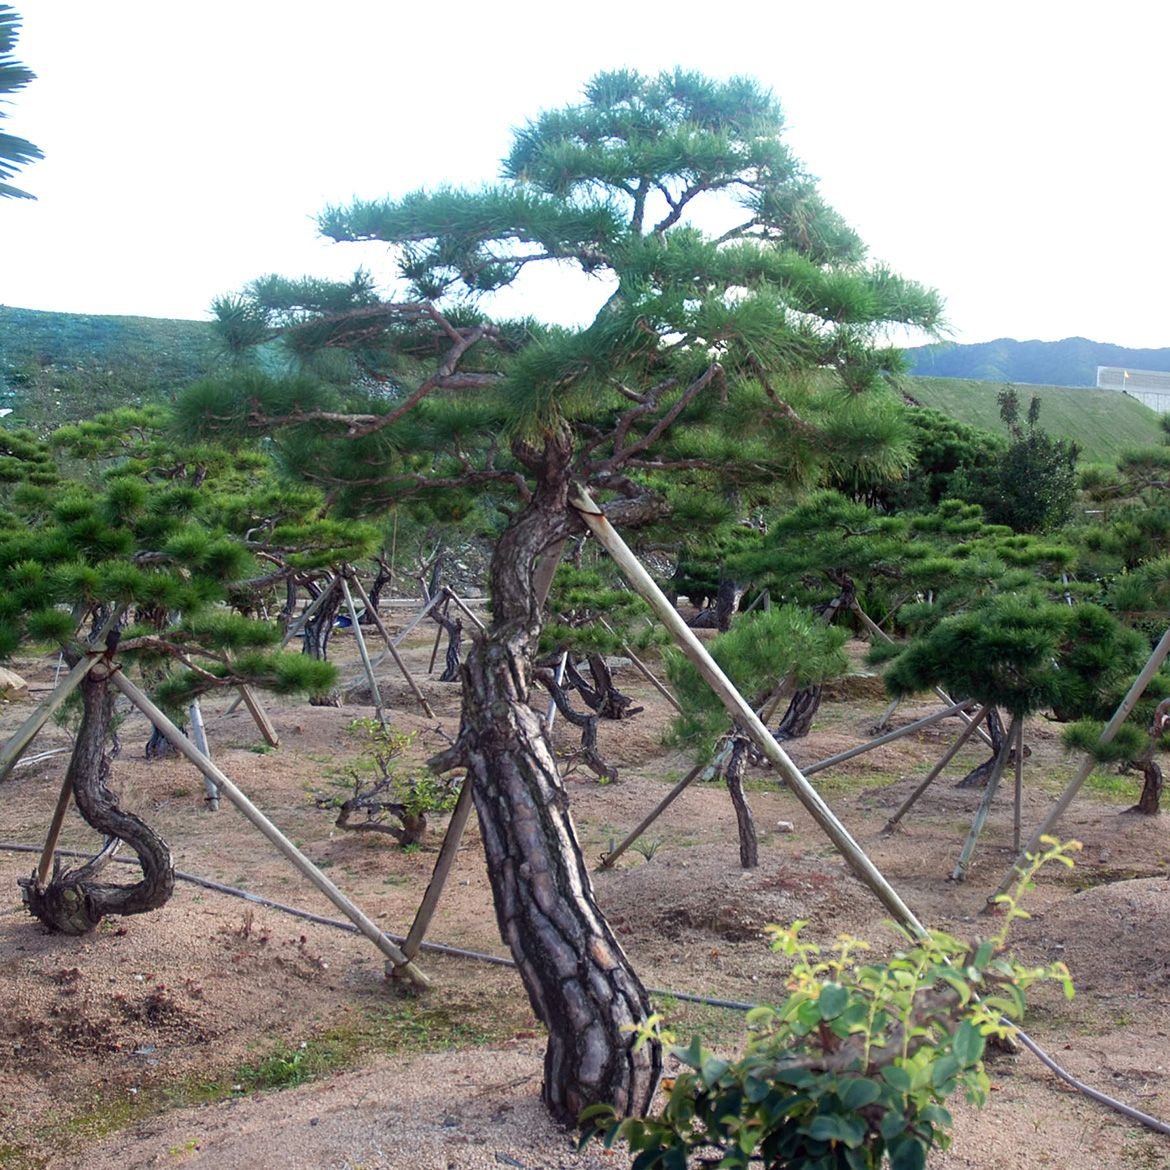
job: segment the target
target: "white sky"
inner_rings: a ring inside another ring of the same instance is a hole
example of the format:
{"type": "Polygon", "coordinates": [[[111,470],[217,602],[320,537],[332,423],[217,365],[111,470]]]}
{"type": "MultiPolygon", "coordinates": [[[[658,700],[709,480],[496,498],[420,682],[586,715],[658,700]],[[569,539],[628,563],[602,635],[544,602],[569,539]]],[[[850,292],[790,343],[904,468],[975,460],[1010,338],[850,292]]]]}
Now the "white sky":
{"type": "MultiPolygon", "coordinates": [[[[313,216],[327,204],[398,194],[439,181],[470,185],[493,179],[513,128],[542,109],[569,104],[597,70],[628,65],[649,72],[680,65],[718,77],[747,73],[774,89],[787,112],[789,144],[820,179],[826,196],[866,239],[873,257],[943,293],[956,340],[1089,338],[1132,346],[1170,347],[1170,124],[1170,6],[1156,0],[1085,4],[1072,0],[732,0],[693,2],[483,0],[410,3],[405,0],[9,0],[24,19],[16,56],[39,75],[9,106],[5,130],[33,139],[47,155],[13,180],[39,201],[0,200],[0,304],[46,310],[203,318],[211,299],[267,272],[347,276],[361,263],[389,279],[383,251],[316,240],[313,216]]],[[[562,318],[569,310],[544,289],[524,311],[562,318]]]]}

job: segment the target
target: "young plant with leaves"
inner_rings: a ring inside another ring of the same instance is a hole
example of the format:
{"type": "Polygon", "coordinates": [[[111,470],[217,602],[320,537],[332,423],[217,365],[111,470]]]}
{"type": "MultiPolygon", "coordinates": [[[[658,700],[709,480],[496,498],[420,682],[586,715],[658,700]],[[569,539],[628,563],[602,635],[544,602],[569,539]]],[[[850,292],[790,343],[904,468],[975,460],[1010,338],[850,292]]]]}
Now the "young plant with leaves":
{"type": "MultiPolygon", "coordinates": [[[[670,1050],[681,1066],[660,1114],[647,1120],[619,1119],[604,1105],[584,1111],[582,1143],[599,1137],[609,1148],[622,1140],[634,1156],[631,1170],[683,1170],[694,1165],[736,1170],[924,1170],[930,1152],[950,1147],[952,1119],[943,1102],[958,1093],[982,1106],[991,1084],[982,1060],[988,1038],[1010,1036],[1025,1013],[1025,991],[1042,979],[1057,981],[1070,998],[1074,991],[1064,963],[1027,968],[1005,952],[1010,923],[1023,915],[1018,899],[1040,866],[1049,862],[1070,865],[1075,842],[1062,846],[1046,838],[1046,851],[1031,862],[1018,885],[1001,900],[1007,909],[1002,930],[985,942],[967,943],[941,932],[905,937],[905,945],[885,961],[866,962],[867,942],[844,937],[827,949],[800,937],[805,923],[770,928],[772,948],[792,960],[787,999],[781,1005],[756,1007],[747,1016],[748,1033],[742,1056],[719,1058],[697,1040],[670,1050]]],[[[639,1041],[675,1042],[655,1018],[639,1032],[639,1041]]]]}
{"type": "Polygon", "coordinates": [[[651,78],[623,70],[597,76],[578,105],[541,115],[518,131],[500,184],[470,191],[445,188],[327,210],[319,221],[323,233],[338,241],[383,241],[397,262],[401,283],[390,300],[373,298],[367,283],[261,282],[244,292],[244,315],[275,331],[304,368],[326,352],[344,354],[354,375],[347,386],[249,378],[247,386],[204,384],[184,407],[195,422],[263,429],[342,505],[364,512],[406,497],[485,494],[508,511],[489,570],[493,622],[463,664],[463,719],[457,742],[434,762],[439,769],[466,767],[482,829],[499,923],[538,1016],[549,1029],[543,1096],[556,1117],[568,1121],[594,1100],[637,1114],[649,1106],[661,1065],[655,1045],[633,1052],[625,1028],[649,1014],[649,999],[596,904],[545,728],[529,702],[549,582],[566,541],[584,529],[569,499],[574,483],[596,492],[619,528],[649,522],[670,512],[662,481],[722,475],[729,488],[785,481],[829,451],[826,427],[792,405],[814,397],[856,420],[870,387],[899,360],[879,339],[888,323],[935,327],[940,309],[936,295],[865,261],[862,242],[827,205],[781,139],[782,120],[776,100],[747,79],[718,82],[680,71],[651,78]],[[600,306],[590,324],[576,328],[492,319],[478,299],[550,264],[596,291],[600,306]],[[813,395],[809,373],[831,369],[835,384],[813,395]],[[726,225],[707,233],[698,226],[704,205],[726,225]]]}

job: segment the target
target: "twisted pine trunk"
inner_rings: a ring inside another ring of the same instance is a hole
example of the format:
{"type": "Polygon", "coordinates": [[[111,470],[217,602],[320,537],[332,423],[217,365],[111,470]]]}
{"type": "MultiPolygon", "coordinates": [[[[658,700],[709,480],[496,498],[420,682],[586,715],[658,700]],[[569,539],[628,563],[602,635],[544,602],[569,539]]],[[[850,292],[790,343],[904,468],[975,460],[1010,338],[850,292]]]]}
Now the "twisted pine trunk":
{"type": "Polygon", "coordinates": [[[493,625],[469,652],[463,668],[463,716],[458,742],[435,765],[466,764],[479,819],[501,935],[511,949],[533,1009],[548,1029],[542,1097],[557,1121],[573,1125],[584,1106],[607,1102],[624,1114],[641,1115],[648,1109],[662,1070],[661,1047],[648,1043],[635,1053],[629,1027],[643,1021],[651,1012],[648,996],[597,904],[543,721],[529,703],[542,600],[533,580],[539,555],[569,534],[571,522],[567,504],[568,448],[547,441],[534,499],[512,521],[495,548],[491,569],[493,625]]]}
{"type": "Polygon", "coordinates": [[[81,682],[83,714],[67,773],[78,809],[87,823],[110,840],[128,842],[137,853],[144,872],[141,881],[127,886],[104,884],[96,879],[113,852],[109,848],[84,866],[54,874],[47,886],[38,884],[36,874],[20,881],[30,912],[51,930],[68,934],[83,934],[97,927],[107,914],[128,915],[142,913],[161,907],[173,893],[174,873],[170,851],[165,842],[140,818],[121,809],[107,784],[111,768],[108,746],[112,721],[113,701],[107,677],[94,671],[81,682]]]}

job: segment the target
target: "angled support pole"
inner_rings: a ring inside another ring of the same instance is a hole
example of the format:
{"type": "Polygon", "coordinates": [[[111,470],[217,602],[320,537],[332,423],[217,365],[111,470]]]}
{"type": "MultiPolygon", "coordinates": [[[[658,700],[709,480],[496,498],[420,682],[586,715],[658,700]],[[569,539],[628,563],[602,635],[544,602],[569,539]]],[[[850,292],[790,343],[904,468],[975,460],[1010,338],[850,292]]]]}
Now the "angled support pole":
{"type": "Polygon", "coordinates": [[[966,725],[948,750],[888,821],[882,832],[891,833],[902,818],[925,792],[930,785],[946,767],[973,733],[987,713],[989,706],[984,705],[966,725]]]}
{"type": "Polygon", "coordinates": [[[371,690],[371,696],[375,705],[375,713],[380,725],[385,729],[386,725],[384,705],[359,619],[359,614],[347,578],[347,573],[343,569],[338,578],[350,616],[359,653],[371,690]]]}
{"type": "MultiPolygon", "coordinates": [[[[903,737],[950,716],[963,714],[972,704],[968,699],[952,704],[944,709],[847,750],[807,766],[803,770],[806,776],[850,759],[903,737]]],[[[973,719],[968,725],[974,730],[973,719]]]]}
{"type": "Polygon", "coordinates": [[[404,955],[412,960],[418,952],[438,905],[441,894],[456,860],[458,849],[473,807],[471,774],[467,773],[465,777],[429,883],[402,948],[404,955]]]}
{"type": "MultiPolygon", "coordinates": [[[[629,657],[632,663],[639,672],[678,712],[682,714],[682,708],[679,702],[664,684],[660,682],[643,662],[636,655],[627,642],[623,641],[621,645],[624,654],[629,657]]],[[[617,638],[616,632],[603,616],[600,620],[604,628],[617,638]]]]}
{"type": "MultiPolygon", "coordinates": [[[[360,582],[355,576],[352,581],[358,594],[387,648],[386,652],[391,656],[404,677],[416,699],[428,717],[432,719],[437,717],[396,649],[396,642],[390,636],[376,609],[372,604],[360,582]]],[[[429,610],[437,598],[432,600],[416,620],[415,625],[429,610]]],[[[370,672],[386,656],[385,654],[370,664],[370,672]]],[[[405,636],[405,629],[398,640],[405,636]]]]}
{"type": "Polygon", "coordinates": [[[964,881],[979,837],[985,824],[992,803],[1010,755],[1019,733],[1022,717],[1014,716],[996,759],[993,770],[964,844],[957,864],[951,876],[952,880],[959,882],[964,881]]]}
{"type": "Polygon", "coordinates": [[[648,603],[748,737],[777,770],[854,871],[896,919],[919,938],[927,934],[925,927],[907,906],[785,752],[670,603],[585,490],[577,484],[570,491],[570,503],[621,570],[629,583],[648,603]]]}
{"type": "Polygon", "coordinates": [[[5,779],[39,731],[65,702],[89,672],[101,659],[101,654],[91,653],[81,658],[54,690],[26,719],[0,751],[0,781],[5,779]]]}
{"type": "Polygon", "coordinates": [[[216,783],[219,789],[282,855],[344,914],[391,961],[394,969],[420,987],[429,986],[430,980],[368,916],[354,903],[257,808],[247,797],[210,759],[197,749],[175,724],[119,669],[110,675],[110,681],[137,707],[145,714],[179,752],[216,783]]]}
{"type": "MultiPolygon", "coordinates": [[[[1058,798],[1041,824],[1035,831],[1019,853],[1011,869],[989,899],[989,906],[1009,889],[1026,866],[1028,855],[1034,853],[1042,837],[1050,834],[1094,768],[1095,762],[1092,756],[1086,756],[1073,778],[1058,798]]],[[[1123,724],[1170,653],[1170,628],[1168,628],[1100,735],[1098,743],[1103,745],[1111,741],[1119,728],[1123,724]]]]}

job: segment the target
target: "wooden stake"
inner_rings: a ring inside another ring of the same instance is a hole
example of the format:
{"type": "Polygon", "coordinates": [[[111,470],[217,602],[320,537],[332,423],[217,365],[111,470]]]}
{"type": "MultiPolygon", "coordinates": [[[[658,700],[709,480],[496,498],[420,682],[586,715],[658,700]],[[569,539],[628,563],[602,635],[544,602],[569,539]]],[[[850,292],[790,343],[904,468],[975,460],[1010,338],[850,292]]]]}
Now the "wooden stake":
{"type": "Polygon", "coordinates": [[[101,654],[93,653],[81,658],[52,693],[25,720],[0,752],[0,782],[6,777],[42,727],[64,703],[89,672],[101,659],[101,654]]]}
{"type": "Polygon", "coordinates": [[[780,772],[795,794],[863,882],[870,888],[896,919],[919,937],[926,935],[926,929],[847,831],[844,826],[780,746],[674,608],[583,488],[575,484],[570,493],[570,502],[634,588],[649,604],[749,738],[780,772]]]}
{"type": "MultiPolygon", "coordinates": [[[[1000,885],[988,900],[991,905],[1009,889],[1026,866],[1028,856],[1036,851],[1042,837],[1050,833],[1094,768],[1095,762],[1092,756],[1086,756],[1077,772],[1056,801],[1044,820],[1031,836],[1000,885]]],[[[1170,652],[1170,628],[1168,628],[1099,737],[1098,744],[1103,745],[1112,740],[1143,694],[1146,688],[1170,652]]]]}
{"type": "Polygon", "coordinates": [[[345,574],[343,573],[338,578],[351,619],[359,654],[371,689],[371,696],[374,702],[376,716],[381,726],[386,727],[384,706],[363,633],[360,627],[358,612],[345,574]]]}
{"type": "Polygon", "coordinates": [[[951,716],[963,713],[965,709],[971,705],[969,700],[963,700],[937,712],[847,750],[803,768],[806,777],[819,771],[867,752],[875,748],[896,740],[951,716]]]}
{"type": "Polygon", "coordinates": [[[197,749],[181,731],[120,669],[111,674],[110,681],[136,706],[146,715],[176,749],[216,783],[219,789],[295,868],[348,917],[350,921],[390,959],[396,972],[400,972],[421,988],[429,986],[430,980],[380,929],[363,911],[359,908],[273,824],[211,760],[197,749]]]}
{"type": "Polygon", "coordinates": [[[72,798],[72,777],[67,774],[60,791],[37,869],[37,887],[43,889],[48,882],[52,867],[55,850],[63,827],[63,822],[72,798]]]}
{"type": "Polygon", "coordinates": [[[460,843],[473,807],[471,776],[469,772],[465,777],[442,844],[431,878],[402,949],[407,959],[413,959],[418,951],[439,903],[440,896],[455,862],[460,843]]]}
{"type": "MultiPolygon", "coordinates": [[[[621,645],[624,654],[630,658],[633,665],[680,714],[683,710],[679,702],[673,695],[653,674],[649,669],[637,656],[630,647],[628,643],[623,641],[621,645]]],[[[612,634],[617,637],[616,633],[605,618],[600,618],[601,624],[612,634]]]]}
{"type": "Polygon", "coordinates": [[[972,720],[966,724],[961,733],[943,756],[895,813],[888,821],[882,832],[892,832],[903,817],[954,757],[986,716],[989,706],[985,705],[980,709],[972,720]]]}
{"type": "Polygon", "coordinates": [[[446,591],[450,599],[468,618],[476,627],[482,633],[486,628],[483,622],[477,617],[457,594],[448,586],[446,591]]]}
{"type": "MultiPolygon", "coordinates": [[[[419,704],[429,718],[434,719],[436,716],[398,652],[395,644],[361,584],[355,577],[353,584],[375,626],[382,637],[387,648],[387,652],[394,660],[419,704]]],[[[415,624],[428,612],[435,599],[434,598],[417,618],[415,624]]],[[[371,670],[386,656],[382,656],[370,665],[371,670]]],[[[399,640],[404,637],[407,629],[399,635],[399,640]]]]}
{"type": "Polygon", "coordinates": [[[681,780],[669,792],[649,814],[619,844],[602,856],[600,863],[601,868],[611,868],[621,854],[625,852],[686,788],[701,775],[708,766],[707,764],[698,764],[681,780]]]}
{"type": "Polygon", "coordinates": [[[1015,752],[1014,799],[1013,820],[1013,850],[1018,853],[1020,847],[1021,831],[1022,785],[1023,754],[1023,718],[1017,721],[1015,752]]]}
{"type": "Polygon", "coordinates": [[[957,864],[951,876],[954,881],[959,882],[964,881],[979,837],[986,821],[994,797],[1007,763],[1020,720],[1020,716],[1013,716],[1013,721],[998,753],[992,773],[963,847],[957,864]]]}
{"type": "MultiPolygon", "coordinates": [[[[870,633],[880,638],[891,645],[895,640],[879,626],[874,623],[855,600],[852,605],[851,609],[870,633]]],[[[954,701],[945,691],[938,687],[933,687],[933,692],[946,703],[950,704],[954,701]]],[[[993,746],[989,733],[976,726],[975,733],[989,746],[993,746]]],[[[969,717],[961,713],[959,718],[966,722],[969,717]]]]}

